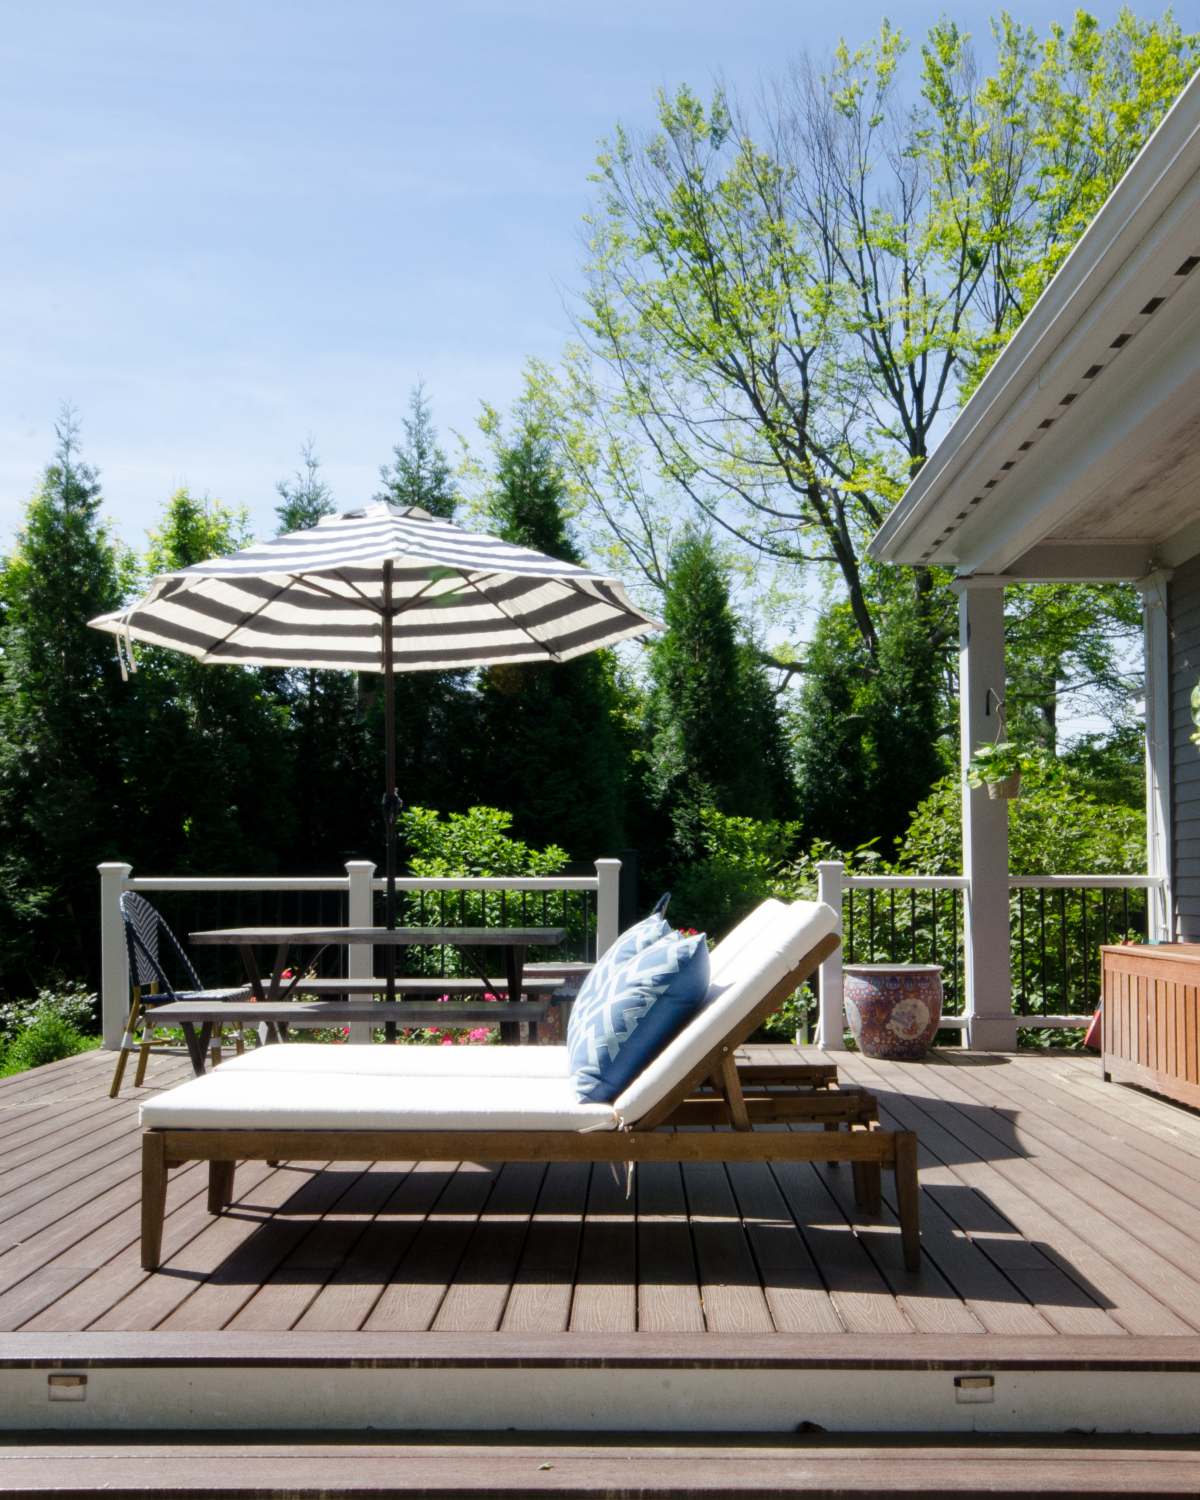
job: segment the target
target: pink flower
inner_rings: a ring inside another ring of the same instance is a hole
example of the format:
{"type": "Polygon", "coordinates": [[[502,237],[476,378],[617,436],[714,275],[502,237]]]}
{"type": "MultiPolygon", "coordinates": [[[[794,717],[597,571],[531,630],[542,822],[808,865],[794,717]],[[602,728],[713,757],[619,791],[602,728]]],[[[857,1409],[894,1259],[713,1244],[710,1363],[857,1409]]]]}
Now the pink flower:
{"type": "Polygon", "coordinates": [[[448,1036],[444,1036],[440,1044],[441,1046],[453,1046],[454,1042],[452,1038],[448,1036]]]}
{"type": "Polygon", "coordinates": [[[469,1041],[474,1042],[486,1041],[490,1035],[490,1029],[486,1027],[480,1027],[469,1031],[468,1036],[469,1041]]]}

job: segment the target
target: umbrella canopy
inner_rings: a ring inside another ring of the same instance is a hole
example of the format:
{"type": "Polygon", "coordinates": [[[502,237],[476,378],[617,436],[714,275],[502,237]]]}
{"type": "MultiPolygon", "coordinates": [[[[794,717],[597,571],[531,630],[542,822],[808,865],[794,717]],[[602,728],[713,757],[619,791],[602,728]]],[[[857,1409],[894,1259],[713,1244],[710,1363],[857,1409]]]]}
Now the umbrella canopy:
{"type": "MultiPolygon", "coordinates": [[[[146,598],[88,623],[117,636],[132,667],[132,640],[168,647],[212,664],[358,670],[384,674],[386,760],[384,810],[387,854],[387,923],[395,924],[395,827],[399,801],[395,788],[394,673],[532,662],[561,662],[664,626],[634,607],[620,581],[454,525],[420,510],[383,502],[323,520],[317,526],[156,577],[146,598]]],[[[394,948],[386,949],[389,998],[394,997],[394,948]]]]}
{"type": "Polygon", "coordinates": [[[214,664],[386,671],[385,651],[390,643],[395,671],[428,670],[538,661],[562,661],[663,626],[634,607],[619,581],[485,535],[467,532],[450,522],[384,502],[324,520],[318,526],[159,576],[144,599],[89,623],[114,635],[169,647],[214,664]]]}

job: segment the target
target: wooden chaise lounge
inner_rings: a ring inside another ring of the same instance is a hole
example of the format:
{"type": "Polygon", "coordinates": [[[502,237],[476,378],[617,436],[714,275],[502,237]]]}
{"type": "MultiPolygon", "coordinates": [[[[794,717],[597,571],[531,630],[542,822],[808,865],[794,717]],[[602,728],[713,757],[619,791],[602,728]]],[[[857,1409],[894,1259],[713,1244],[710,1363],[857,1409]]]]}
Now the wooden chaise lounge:
{"type": "MultiPolygon", "coordinates": [[[[735,1051],[839,945],[834,911],[817,903],[774,904],[756,933],[715,970],[706,1007],[611,1105],[577,1101],[567,1077],[429,1075],[433,1060],[420,1071],[399,1076],[383,1055],[443,1049],[373,1048],[274,1048],[252,1053],[143,1104],[142,1265],[152,1271],[160,1262],[168,1170],[191,1160],[209,1161],[209,1212],[219,1213],[233,1201],[235,1166],[239,1160],[696,1161],[846,1161],[853,1165],[856,1197],[865,1209],[879,1211],[881,1169],[893,1170],[905,1265],[916,1271],[920,1252],[916,1135],[879,1129],[875,1099],[864,1092],[822,1088],[780,1091],[778,1069],[738,1070],[735,1051]],[[361,1063],[347,1056],[340,1075],[319,1063],[320,1084],[296,1053],[364,1053],[361,1063]],[[755,1130],[758,1125],[809,1125],[813,1129],[755,1130]]],[[[513,1067],[513,1053],[562,1051],[558,1049],[463,1049],[477,1052],[473,1067],[513,1067]],[[503,1052],[512,1059],[483,1064],[482,1054],[503,1052]]]]}

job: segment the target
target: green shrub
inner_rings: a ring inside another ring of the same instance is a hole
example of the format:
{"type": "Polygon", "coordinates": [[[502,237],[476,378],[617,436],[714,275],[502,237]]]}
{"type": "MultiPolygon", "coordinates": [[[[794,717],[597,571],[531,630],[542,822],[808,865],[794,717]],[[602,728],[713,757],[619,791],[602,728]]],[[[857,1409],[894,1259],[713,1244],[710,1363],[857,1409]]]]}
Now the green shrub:
{"type": "Polygon", "coordinates": [[[100,1037],[85,1037],[60,1016],[46,1012],[18,1033],[6,1046],[0,1057],[0,1077],[15,1074],[99,1047],[101,1041],[100,1037]]]}
{"type": "Polygon", "coordinates": [[[84,1035],[90,1035],[98,1029],[98,995],[79,983],[60,982],[39,990],[35,999],[14,1001],[0,1006],[0,1047],[11,1043],[23,1031],[46,1015],[58,1016],[68,1027],[84,1035]]]}

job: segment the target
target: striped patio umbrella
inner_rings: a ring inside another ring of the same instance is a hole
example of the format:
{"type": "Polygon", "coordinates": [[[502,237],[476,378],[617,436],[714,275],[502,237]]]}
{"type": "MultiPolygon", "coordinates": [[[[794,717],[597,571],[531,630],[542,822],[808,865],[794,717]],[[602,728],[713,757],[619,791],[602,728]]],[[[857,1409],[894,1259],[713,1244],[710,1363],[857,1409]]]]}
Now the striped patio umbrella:
{"type": "Polygon", "coordinates": [[[323,519],[317,526],[157,577],[144,599],[88,623],[117,637],[123,668],[135,669],[133,640],[175,649],[210,664],[353,670],[382,673],[385,687],[385,792],[387,924],[395,926],[396,819],[400,804],[395,783],[394,673],[532,662],[561,662],[664,626],[633,606],[620,581],[437,519],[422,510],[383,503],[323,519]]]}

